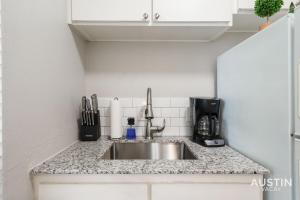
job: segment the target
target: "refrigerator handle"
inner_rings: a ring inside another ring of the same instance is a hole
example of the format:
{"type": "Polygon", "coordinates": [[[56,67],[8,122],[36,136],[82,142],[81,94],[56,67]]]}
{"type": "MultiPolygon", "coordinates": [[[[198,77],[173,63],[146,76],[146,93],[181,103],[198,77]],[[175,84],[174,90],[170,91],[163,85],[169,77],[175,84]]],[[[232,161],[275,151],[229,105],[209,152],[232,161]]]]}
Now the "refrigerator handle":
{"type": "Polygon", "coordinates": [[[299,99],[295,101],[297,101],[297,106],[298,108],[296,112],[297,112],[297,116],[300,117],[300,60],[298,60],[297,67],[298,65],[297,70],[299,71],[295,74],[297,74],[296,82],[297,86],[296,85],[297,91],[295,92],[296,98],[297,99],[299,99]]]}
{"type": "Polygon", "coordinates": [[[300,135],[294,135],[295,140],[300,141],[300,135]]]}

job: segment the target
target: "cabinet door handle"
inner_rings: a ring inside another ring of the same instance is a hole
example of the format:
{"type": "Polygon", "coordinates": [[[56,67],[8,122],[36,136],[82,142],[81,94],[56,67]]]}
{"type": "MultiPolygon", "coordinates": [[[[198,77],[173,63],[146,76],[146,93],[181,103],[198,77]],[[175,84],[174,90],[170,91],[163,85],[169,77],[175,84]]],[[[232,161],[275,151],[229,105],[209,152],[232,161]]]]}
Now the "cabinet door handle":
{"type": "Polygon", "coordinates": [[[144,13],[143,15],[143,19],[146,20],[147,20],[149,16],[148,13],[144,13]]]}
{"type": "Polygon", "coordinates": [[[159,13],[155,13],[154,18],[155,16],[156,21],[157,20],[160,18],[160,14],[159,13]]]}

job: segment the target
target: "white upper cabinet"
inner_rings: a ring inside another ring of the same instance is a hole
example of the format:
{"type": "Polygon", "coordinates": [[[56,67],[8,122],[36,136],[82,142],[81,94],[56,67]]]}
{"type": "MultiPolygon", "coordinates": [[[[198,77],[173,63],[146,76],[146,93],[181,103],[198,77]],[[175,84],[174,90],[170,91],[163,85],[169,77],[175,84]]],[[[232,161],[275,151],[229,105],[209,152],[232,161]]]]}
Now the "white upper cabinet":
{"type": "Polygon", "coordinates": [[[71,16],[72,21],[83,21],[96,22],[94,21],[103,22],[141,22],[150,20],[151,16],[151,0],[72,0],[71,4],[72,8],[72,18],[71,16]]]}
{"type": "MultiPolygon", "coordinates": [[[[255,1],[256,0],[237,0],[238,4],[238,9],[241,10],[252,10],[254,9],[255,1]]],[[[292,0],[284,0],[284,4],[283,9],[288,9],[290,4],[292,0]]]]}
{"type": "Polygon", "coordinates": [[[71,10],[72,15],[71,20],[74,22],[144,22],[154,21],[152,22],[168,22],[201,23],[212,23],[224,25],[232,22],[232,16],[234,0],[160,0],[72,0],[71,2],[72,12],[71,10]]]}
{"type": "Polygon", "coordinates": [[[153,0],[153,21],[156,22],[188,22],[186,23],[192,22],[209,23],[228,22],[232,22],[232,14],[234,1],[232,0],[173,0],[153,0]]]}
{"type": "Polygon", "coordinates": [[[83,37],[90,41],[161,41],[159,40],[167,41],[201,41],[205,42],[213,40],[222,35],[228,28],[232,26],[232,18],[234,7],[236,4],[235,0],[68,0],[69,4],[68,21],[83,37]]]}

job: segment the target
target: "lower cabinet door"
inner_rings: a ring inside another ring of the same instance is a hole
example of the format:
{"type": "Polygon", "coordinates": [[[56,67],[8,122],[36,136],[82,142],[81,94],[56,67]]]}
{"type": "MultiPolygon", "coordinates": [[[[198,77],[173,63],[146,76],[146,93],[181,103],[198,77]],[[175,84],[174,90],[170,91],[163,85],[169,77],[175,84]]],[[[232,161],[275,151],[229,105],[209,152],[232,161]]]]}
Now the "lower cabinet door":
{"type": "Polygon", "coordinates": [[[259,187],[252,186],[248,184],[219,184],[213,183],[215,184],[158,184],[152,185],[152,200],[222,200],[220,199],[229,200],[262,200],[262,192],[259,187]]]}
{"type": "Polygon", "coordinates": [[[100,199],[107,200],[147,200],[147,184],[42,184],[39,186],[39,190],[38,199],[41,200],[102,200],[100,199]]]}

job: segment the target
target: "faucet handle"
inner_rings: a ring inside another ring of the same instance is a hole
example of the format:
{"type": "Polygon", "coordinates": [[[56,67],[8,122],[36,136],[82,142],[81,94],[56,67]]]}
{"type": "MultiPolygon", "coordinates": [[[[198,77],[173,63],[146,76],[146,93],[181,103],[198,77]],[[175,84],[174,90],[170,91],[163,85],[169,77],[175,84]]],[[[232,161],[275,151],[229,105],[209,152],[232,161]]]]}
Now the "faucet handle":
{"type": "Polygon", "coordinates": [[[162,132],[165,128],[166,124],[166,120],[164,118],[163,123],[163,125],[162,126],[158,126],[157,128],[157,132],[162,132]]]}
{"type": "Polygon", "coordinates": [[[158,136],[162,136],[162,132],[165,128],[166,122],[165,118],[163,121],[163,125],[161,126],[157,126],[155,127],[155,131],[153,132],[157,133],[161,133],[156,135],[158,136]]]}
{"type": "Polygon", "coordinates": [[[152,138],[155,133],[156,135],[157,136],[162,136],[162,133],[161,133],[165,128],[166,122],[165,118],[163,121],[163,125],[161,126],[151,126],[150,131],[152,136],[152,138]],[[159,133],[161,134],[158,134],[159,133]]]}

